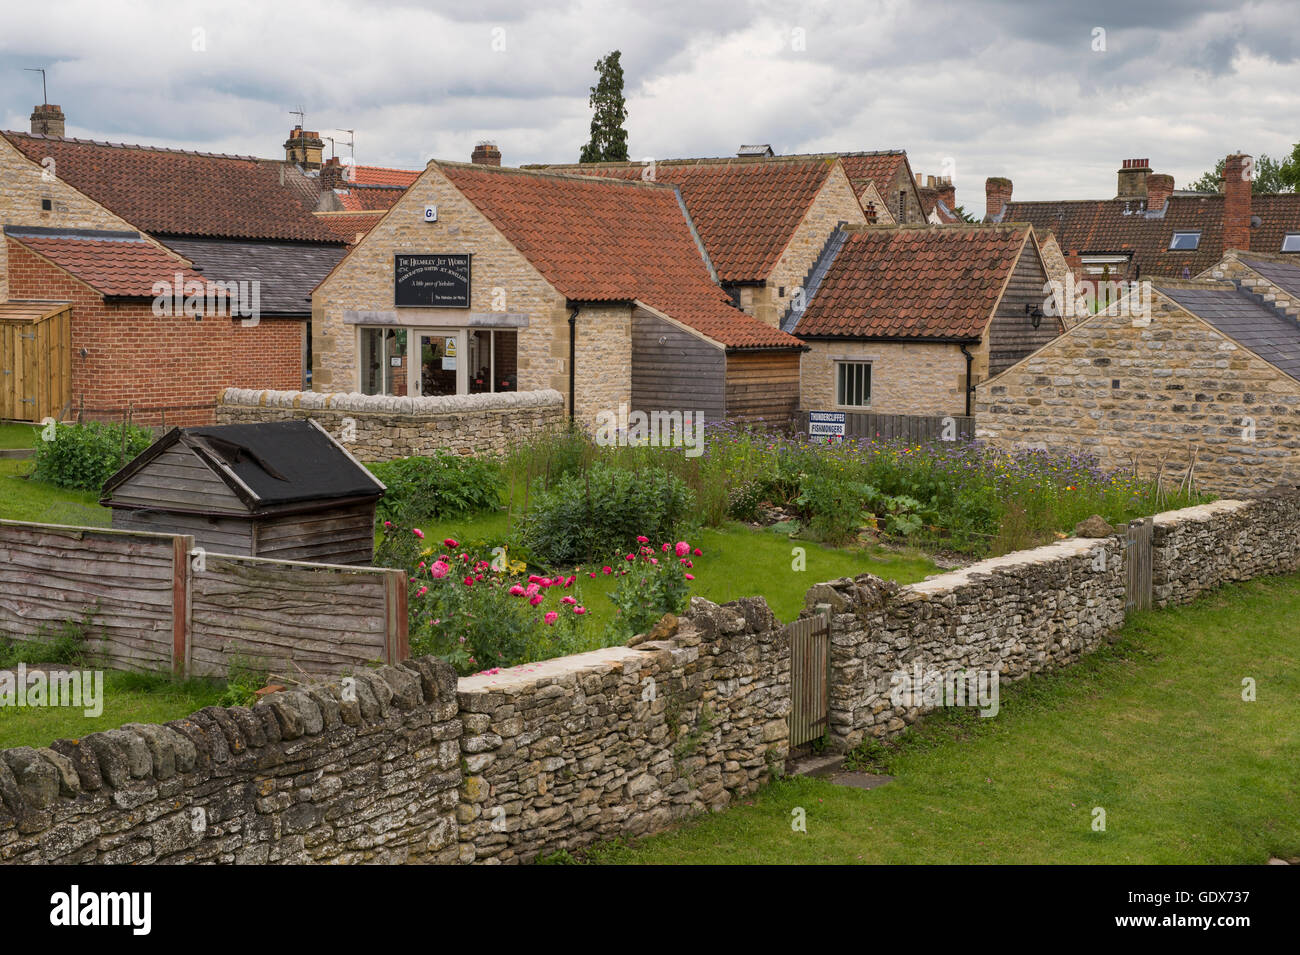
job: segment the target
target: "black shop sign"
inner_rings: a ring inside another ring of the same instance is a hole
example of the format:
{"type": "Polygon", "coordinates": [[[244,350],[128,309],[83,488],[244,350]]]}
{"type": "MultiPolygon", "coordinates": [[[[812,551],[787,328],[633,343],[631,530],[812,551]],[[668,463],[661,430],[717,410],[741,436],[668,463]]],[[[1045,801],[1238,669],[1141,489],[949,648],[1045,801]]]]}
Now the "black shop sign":
{"type": "Polygon", "coordinates": [[[427,307],[470,308],[471,254],[397,254],[395,258],[395,307],[427,307]]]}

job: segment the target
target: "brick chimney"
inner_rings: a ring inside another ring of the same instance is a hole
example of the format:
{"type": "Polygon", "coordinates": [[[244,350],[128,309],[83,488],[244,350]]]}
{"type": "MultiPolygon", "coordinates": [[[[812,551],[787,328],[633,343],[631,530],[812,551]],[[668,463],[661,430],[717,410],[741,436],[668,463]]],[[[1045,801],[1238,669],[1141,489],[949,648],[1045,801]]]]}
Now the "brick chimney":
{"type": "Polygon", "coordinates": [[[329,159],[321,165],[319,183],[322,191],[344,188],[347,184],[345,179],[347,168],[341,162],[340,158],[336,156],[329,159]]]}
{"type": "MultiPolygon", "coordinates": [[[[937,177],[935,185],[938,197],[949,211],[953,211],[956,207],[955,194],[955,188],[950,177],[937,177]]],[[[1008,189],[1008,201],[1010,194],[1008,189]]]]}
{"type": "Polygon", "coordinates": [[[1000,177],[991,177],[986,180],[986,219],[995,220],[1001,216],[1004,206],[1011,201],[1013,186],[1011,179],[1000,177]]]}
{"type": "Polygon", "coordinates": [[[51,104],[36,105],[30,117],[31,125],[31,133],[36,134],[60,137],[65,136],[65,116],[59,105],[51,104]]]}
{"type": "Polygon", "coordinates": [[[1158,212],[1163,209],[1174,188],[1174,180],[1172,176],[1167,174],[1150,174],[1146,180],[1147,202],[1147,210],[1154,212],[1158,212]]]}
{"type": "Polygon", "coordinates": [[[1118,173],[1118,199],[1133,199],[1146,198],[1148,193],[1147,180],[1151,172],[1150,164],[1148,159],[1126,159],[1122,161],[1122,166],[1118,173]]]}
{"type": "Polygon", "coordinates": [[[284,144],[287,161],[301,166],[305,169],[317,169],[321,168],[324,142],[316,131],[303,130],[301,126],[295,126],[284,144]]]}
{"type": "Polygon", "coordinates": [[[477,143],[471,155],[471,162],[475,164],[493,166],[501,166],[502,154],[495,144],[489,141],[477,143]]]}
{"type": "Polygon", "coordinates": [[[1224,218],[1223,225],[1224,249],[1234,249],[1246,251],[1250,250],[1250,231],[1252,212],[1252,195],[1253,161],[1250,156],[1238,153],[1226,157],[1221,184],[1224,200],[1224,218]]]}

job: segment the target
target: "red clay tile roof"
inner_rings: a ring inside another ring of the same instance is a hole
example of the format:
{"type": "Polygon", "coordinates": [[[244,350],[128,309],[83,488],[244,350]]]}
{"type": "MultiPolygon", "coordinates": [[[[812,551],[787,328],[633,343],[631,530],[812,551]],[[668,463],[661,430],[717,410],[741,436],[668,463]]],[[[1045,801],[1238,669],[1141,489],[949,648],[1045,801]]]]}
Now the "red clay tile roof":
{"type": "Polygon", "coordinates": [[[410,170],[385,167],[361,165],[354,165],[350,182],[359,185],[372,185],[395,186],[404,189],[410,186],[421,174],[424,170],[410,170]]]}
{"type": "Polygon", "coordinates": [[[405,192],[405,187],[375,187],[353,188],[346,186],[334,191],[345,211],[387,211],[405,192]]]}
{"type": "MultiPolygon", "coordinates": [[[[655,181],[677,186],[722,282],[764,281],[771,273],[834,167],[835,157],[800,157],[670,160],[655,163],[655,181]]],[[[554,171],[641,180],[645,164],[639,163],[609,163],[546,167],[554,171]]]]}
{"type": "Polygon", "coordinates": [[[972,340],[980,338],[1028,237],[1028,228],[875,227],[847,230],[846,241],[815,292],[793,333],[802,338],[834,337],[933,340],[972,340]]]}
{"type": "Polygon", "coordinates": [[[856,194],[860,195],[867,184],[874,184],[879,194],[888,205],[891,201],[889,188],[900,167],[907,164],[906,152],[901,150],[847,153],[838,154],[856,194]]]}
{"type": "Polygon", "coordinates": [[[546,278],[562,294],[574,302],[640,301],[729,348],[799,348],[798,340],[734,308],[710,276],[674,190],[664,185],[608,181],[593,177],[550,174],[467,164],[439,163],[440,170],[546,278]]]}
{"type": "Polygon", "coordinates": [[[35,163],[52,156],[57,177],[146,232],[162,235],[301,241],[334,242],[338,239],[311,214],[292,174],[281,177],[282,163],[277,161],[8,132],[0,134],[35,163]]]}
{"type": "MultiPolygon", "coordinates": [[[[1147,213],[1144,200],[1089,200],[1009,203],[1001,218],[1004,223],[1023,222],[1033,225],[1040,235],[1054,233],[1064,253],[1130,253],[1132,257],[1127,274],[1114,274],[1115,281],[1136,278],[1135,270],[1140,266],[1141,277],[1183,277],[1184,269],[1193,277],[1218,262],[1224,252],[1222,195],[1176,195],[1170,198],[1162,215],[1147,213]],[[1170,251],[1169,246],[1174,232],[1200,232],[1199,247],[1193,251],[1170,251]]],[[[1257,194],[1252,197],[1252,213],[1260,218],[1262,224],[1251,229],[1251,249],[1271,253],[1279,252],[1285,233],[1300,232],[1300,194],[1257,194]]]]}
{"type": "Polygon", "coordinates": [[[338,237],[350,245],[358,241],[358,236],[365,236],[386,214],[381,211],[362,213],[317,213],[317,218],[338,237]]]}
{"type": "MultiPolygon", "coordinates": [[[[204,277],[186,266],[184,260],[166,253],[137,235],[134,239],[122,238],[88,238],[96,233],[88,231],[64,235],[38,235],[11,226],[5,233],[8,238],[40,255],[106,296],[154,298],[153,285],[157,282],[174,283],[176,274],[181,273],[183,281],[204,281],[204,277]]],[[[105,236],[123,236],[127,233],[98,233],[105,236]]]]}

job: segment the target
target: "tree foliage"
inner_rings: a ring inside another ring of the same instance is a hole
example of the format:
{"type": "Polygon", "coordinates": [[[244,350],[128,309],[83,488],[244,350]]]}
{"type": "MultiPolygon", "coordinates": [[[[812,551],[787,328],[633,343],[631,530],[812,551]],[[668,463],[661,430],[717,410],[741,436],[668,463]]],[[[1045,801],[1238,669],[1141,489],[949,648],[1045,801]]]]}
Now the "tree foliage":
{"type": "Polygon", "coordinates": [[[580,162],[626,161],[628,157],[627,133],[623,126],[627,113],[624,95],[624,76],[620,61],[621,51],[615,50],[594,64],[599,78],[596,85],[590,88],[589,104],[593,110],[591,125],[591,138],[581,151],[580,162]]]}
{"type": "MultiPolygon", "coordinates": [[[[1290,156],[1285,156],[1279,160],[1262,153],[1255,158],[1252,193],[1294,192],[1300,187],[1300,143],[1296,143],[1290,156]]],[[[1226,159],[1220,159],[1212,170],[1207,172],[1188,186],[1191,191],[1212,192],[1221,191],[1221,179],[1226,159]]]]}

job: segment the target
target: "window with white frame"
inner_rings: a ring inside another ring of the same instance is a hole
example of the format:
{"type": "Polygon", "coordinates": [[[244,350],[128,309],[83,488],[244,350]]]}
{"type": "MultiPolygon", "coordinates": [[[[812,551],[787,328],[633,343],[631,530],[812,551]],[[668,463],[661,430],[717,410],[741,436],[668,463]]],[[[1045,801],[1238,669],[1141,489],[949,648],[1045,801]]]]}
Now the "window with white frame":
{"type": "Polygon", "coordinates": [[[842,361],[836,363],[836,405],[844,407],[866,407],[870,406],[871,380],[871,362],[842,361]]]}
{"type": "Polygon", "coordinates": [[[1197,250],[1199,244],[1200,232],[1175,232],[1172,237],[1169,250],[1174,251],[1192,251],[1197,250]]]}
{"type": "Polygon", "coordinates": [[[1289,233],[1285,235],[1280,251],[1286,253],[1300,252],[1300,233],[1289,233]]]}

